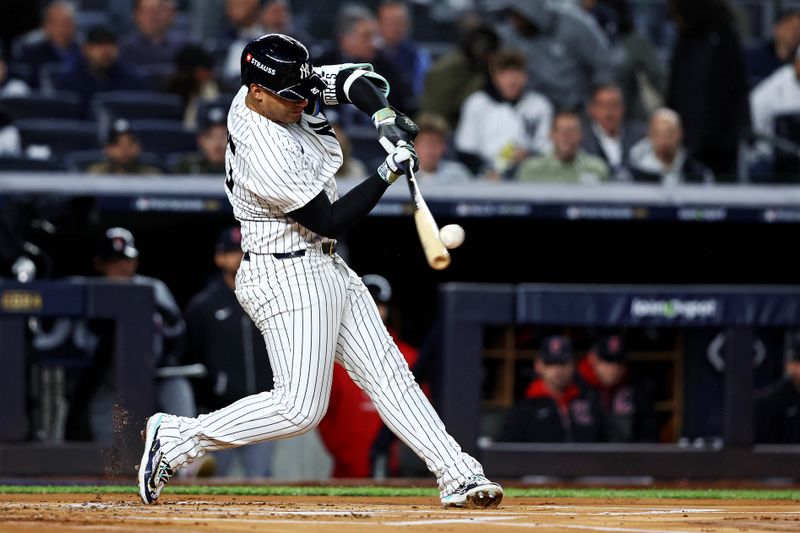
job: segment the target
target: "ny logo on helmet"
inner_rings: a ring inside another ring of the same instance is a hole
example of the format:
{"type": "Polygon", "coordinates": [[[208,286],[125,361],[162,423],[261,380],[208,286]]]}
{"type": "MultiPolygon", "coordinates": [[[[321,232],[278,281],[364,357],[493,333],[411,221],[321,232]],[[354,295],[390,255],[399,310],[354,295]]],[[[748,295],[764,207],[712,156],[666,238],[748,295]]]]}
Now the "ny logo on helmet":
{"type": "Polygon", "coordinates": [[[301,80],[310,76],[310,64],[306,63],[301,65],[300,70],[300,72],[301,80]]]}

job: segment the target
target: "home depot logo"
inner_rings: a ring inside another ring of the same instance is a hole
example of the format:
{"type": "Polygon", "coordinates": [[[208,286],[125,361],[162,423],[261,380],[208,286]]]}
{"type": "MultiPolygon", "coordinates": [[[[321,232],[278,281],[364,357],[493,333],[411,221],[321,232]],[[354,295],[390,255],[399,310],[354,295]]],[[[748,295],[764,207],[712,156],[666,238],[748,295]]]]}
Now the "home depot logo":
{"type": "Polygon", "coordinates": [[[716,299],[707,299],[687,300],[675,298],[671,299],[655,299],[633,298],[631,305],[631,315],[636,318],[661,318],[670,319],[683,318],[691,320],[696,319],[706,319],[716,316],[718,311],[718,303],[716,299]]]}

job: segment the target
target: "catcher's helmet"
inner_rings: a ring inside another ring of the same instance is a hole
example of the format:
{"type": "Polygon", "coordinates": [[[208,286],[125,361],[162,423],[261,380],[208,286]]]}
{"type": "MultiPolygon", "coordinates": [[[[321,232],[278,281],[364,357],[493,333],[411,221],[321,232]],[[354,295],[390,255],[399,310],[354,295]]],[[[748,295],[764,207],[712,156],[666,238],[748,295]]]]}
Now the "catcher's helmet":
{"type": "Polygon", "coordinates": [[[281,34],[267,34],[248,43],[243,50],[241,58],[241,79],[242,85],[256,84],[278,96],[290,100],[297,101],[305,99],[312,101],[321,94],[326,85],[319,75],[313,72],[309,53],[306,47],[294,38],[281,34]]]}

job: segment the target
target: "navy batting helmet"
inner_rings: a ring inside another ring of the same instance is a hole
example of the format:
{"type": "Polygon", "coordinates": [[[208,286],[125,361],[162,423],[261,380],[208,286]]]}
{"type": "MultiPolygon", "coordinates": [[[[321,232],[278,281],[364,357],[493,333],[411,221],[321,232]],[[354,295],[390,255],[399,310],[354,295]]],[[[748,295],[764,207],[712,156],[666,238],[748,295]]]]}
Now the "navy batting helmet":
{"type": "Polygon", "coordinates": [[[319,75],[313,72],[309,51],[304,45],[295,39],[282,34],[267,34],[248,43],[243,50],[241,58],[241,79],[242,85],[256,84],[278,96],[290,100],[297,101],[305,99],[311,101],[320,95],[326,85],[319,75]]]}

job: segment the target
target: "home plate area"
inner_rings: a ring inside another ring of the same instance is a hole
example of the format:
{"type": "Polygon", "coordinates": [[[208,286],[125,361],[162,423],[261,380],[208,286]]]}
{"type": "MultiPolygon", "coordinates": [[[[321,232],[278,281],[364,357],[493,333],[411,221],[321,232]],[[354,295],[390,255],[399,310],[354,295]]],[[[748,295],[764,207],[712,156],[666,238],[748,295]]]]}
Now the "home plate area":
{"type": "Polygon", "coordinates": [[[427,498],[304,497],[194,496],[164,494],[158,505],[144,506],[134,497],[126,495],[5,495],[0,503],[0,533],[40,531],[137,531],[159,532],[176,531],[268,532],[287,531],[298,532],[395,530],[489,532],[497,530],[586,531],[645,533],[684,532],[800,531],[800,505],[796,501],[728,500],[641,500],[570,498],[508,498],[498,509],[488,510],[443,509],[427,498]]]}

